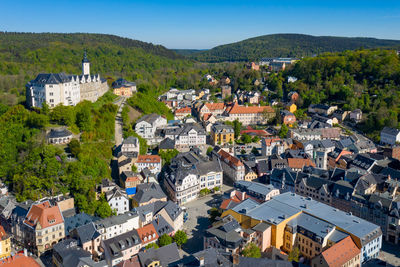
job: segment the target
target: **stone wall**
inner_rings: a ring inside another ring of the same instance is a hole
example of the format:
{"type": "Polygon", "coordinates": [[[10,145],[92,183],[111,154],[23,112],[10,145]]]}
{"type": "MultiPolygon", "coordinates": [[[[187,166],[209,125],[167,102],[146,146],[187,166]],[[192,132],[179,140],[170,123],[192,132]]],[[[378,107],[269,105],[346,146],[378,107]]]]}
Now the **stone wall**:
{"type": "Polygon", "coordinates": [[[93,102],[97,101],[97,99],[107,92],[109,89],[108,85],[106,81],[103,82],[99,81],[99,82],[82,83],[80,86],[81,101],[87,100],[93,102]]]}

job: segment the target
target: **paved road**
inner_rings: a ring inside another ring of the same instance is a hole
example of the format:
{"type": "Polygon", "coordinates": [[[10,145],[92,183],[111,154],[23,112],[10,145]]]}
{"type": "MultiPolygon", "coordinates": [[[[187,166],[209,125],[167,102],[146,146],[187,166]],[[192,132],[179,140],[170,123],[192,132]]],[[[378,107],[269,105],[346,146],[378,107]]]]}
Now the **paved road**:
{"type": "MultiPolygon", "coordinates": [[[[184,229],[188,236],[188,242],[181,248],[188,254],[190,254],[198,251],[203,250],[203,237],[206,230],[210,225],[209,216],[208,211],[214,206],[218,207],[222,200],[222,194],[213,194],[198,199],[185,204],[183,205],[187,208],[188,216],[188,220],[184,224],[184,229]]],[[[224,184],[222,188],[223,192],[230,190],[232,187],[224,184]]]]}
{"type": "Polygon", "coordinates": [[[122,109],[125,104],[126,100],[125,97],[118,97],[114,103],[115,104],[119,106],[115,121],[115,144],[117,148],[121,143],[122,145],[123,133],[123,124],[121,115],[122,109]]]}
{"type": "Polygon", "coordinates": [[[385,241],[384,241],[382,245],[382,247],[379,258],[385,261],[390,264],[394,265],[395,266],[400,266],[400,253],[399,246],[397,245],[392,244],[385,241]]]}

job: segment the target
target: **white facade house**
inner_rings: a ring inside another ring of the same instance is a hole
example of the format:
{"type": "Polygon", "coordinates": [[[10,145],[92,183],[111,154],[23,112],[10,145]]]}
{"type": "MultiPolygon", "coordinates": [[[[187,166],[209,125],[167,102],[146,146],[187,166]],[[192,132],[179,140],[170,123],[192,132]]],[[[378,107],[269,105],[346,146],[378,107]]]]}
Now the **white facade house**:
{"type": "Polygon", "coordinates": [[[158,175],[161,171],[162,164],[162,160],[160,156],[156,155],[139,155],[137,160],[135,164],[137,167],[137,171],[140,172],[144,169],[146,168],[149,169],[150,172],[156,175],[158,175]]]}
{"type": "Polygon", "coordinates": [[[240,161],[237,157],[233,156],[221,148],[219,151],[214,150],[213,153],[213,159],[215,160],[219,160],[221,166],[223,170],[224,175],[230,179],[235,182],[237,181],[244,180],[245,176],[245,167],[242,161],[240,161]]]}
{"type": "Polygon", "coordinates": [[[27,91],[27,98],[28,104],[32,107],[37,107],[42,108],[43,103],[47,103],[50,108],[54,107],[60,104],[67,106],[73,106],[80,102],[80,87],[79,80],[77,80],[72,76],[68,76],[63,73],[54,74],[50,73],[51,74],[40,74],[33,80],[28,83],[26,87],[27,91]]]}
{"type": "Polygon", "coordinates": [[[105,193],[106,199],[112,210],[113,210],[118,214],[116,215],[123,214],[129,211],[129,199],[126,193],[116,186],[114,189],[109,191],[105,193]]]}
{"type": "Polygon", "coordinates": [[[47,103],[50,108],[52,108],[60,104],[67,106],[74,106],[83,100],[95,101],[108,90],[108,86],[106,80],[101,79],[99,74],[94,75],[90,75],[90,63],[85,54],[82,63],[82,75],[67,75],[64,73],[56,73],[40,74],[33,80],[26,84],[26,93],[27,105],[31,107],[42,107],[43,103],[47,103]]]}
{"type": "Polygon", "coordinates": [[[392,128],[386,127],[384,127],[380,134],[380,140],[381,144],[388,145],[394,145],[398,142],[400,142],[400,130],[392,128]]]}
{"type": "Polygon", "coordinates": [[[359,122],[362,120],[362,111],[359,109],[355,109],[357,110],[354,110],[350,112],[349,119],[358,123],[359,122]]]}
{"type": "Polygon", "coordinates": [[[132,212],[128,212],[123,214],[102,219],[94,222],[97,230],[99,231],[102,237],[102,240],[106,240],[122,234],[132,230],[140,228],[139,221],[139,217],[136,213],[132,212]]]}
{"type": "Polygon", "coordinates": [[[270,156],[274,154],[278,154],[279,155],[283,153],[284,153],[284,146],[283,141],[279,138],[266,138],[262,139],[262,156],[270,156]]]}
{"type": "Polygon", "coordinates": [[[155,133],[157,128],[162,126],[166,126],[167,124],[167,119],[157,114],[153,113],[154,114],[149,114],[145,115],[138,120],[135,126],[135,132],[142,137],[146,139],[151,139],[155,137],[155,133]]]}
{"type": "Polygon", "coordinates": [[[124,153],[135,153],[133,152],[139,153],[140,147],[139,141],[138,138],[131,136],[130,136],[122,141],[121,152],[124,153]]]}
{"type": "Polygon", "coordinates": [[[223,171],[219,163],[215,161],[211,161],[191,151],[187,152],[181,153],[172,160],[169,170],[166,173],[165,186],[169,196],[174,201],[179,204],[186,203],[196,199],[198,197],[200,190],[205,189],[211,190],[222,185],[223,175],[223,171]]]}

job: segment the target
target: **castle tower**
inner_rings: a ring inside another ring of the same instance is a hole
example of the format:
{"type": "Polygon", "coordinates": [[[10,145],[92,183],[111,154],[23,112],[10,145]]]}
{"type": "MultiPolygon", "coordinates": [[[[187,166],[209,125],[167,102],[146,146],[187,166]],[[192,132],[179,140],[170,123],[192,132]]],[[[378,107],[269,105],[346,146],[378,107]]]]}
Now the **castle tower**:
{"type": "Polygon", "coordinates": [[[84,56],[82,60],[82,75],[90,75],[90,62],[87,57],[86,50],[84,53],[84,56]]]}

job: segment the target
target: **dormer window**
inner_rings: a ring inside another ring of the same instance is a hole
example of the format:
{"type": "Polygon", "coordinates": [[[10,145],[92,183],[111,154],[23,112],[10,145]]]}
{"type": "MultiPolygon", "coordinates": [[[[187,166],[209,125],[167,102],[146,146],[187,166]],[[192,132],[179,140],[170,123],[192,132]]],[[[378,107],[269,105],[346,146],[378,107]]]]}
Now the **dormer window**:
{"type": "Polygon", "coordinates": [[[52,224],[55,223],[55,219],[52,219],[48,221],[51,225],[52,224]]]}

